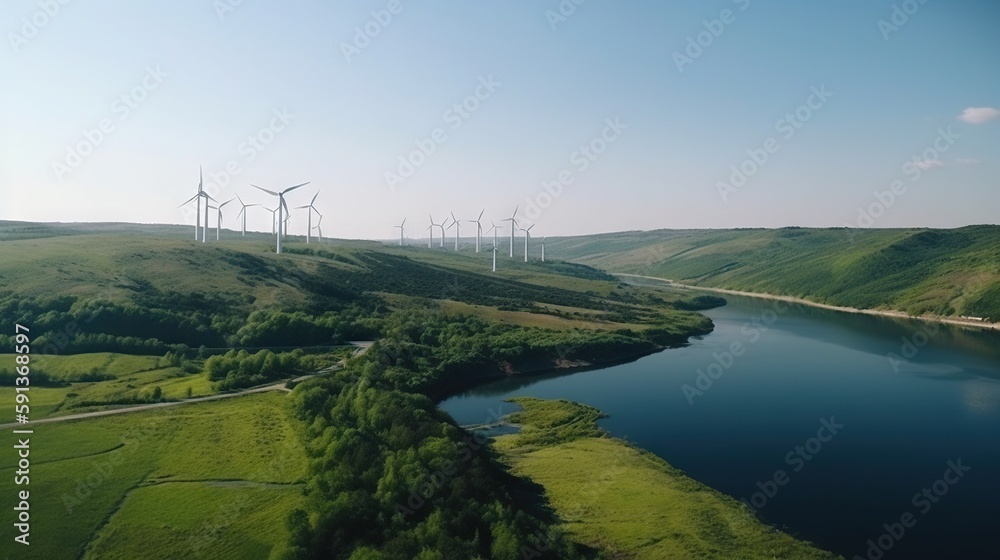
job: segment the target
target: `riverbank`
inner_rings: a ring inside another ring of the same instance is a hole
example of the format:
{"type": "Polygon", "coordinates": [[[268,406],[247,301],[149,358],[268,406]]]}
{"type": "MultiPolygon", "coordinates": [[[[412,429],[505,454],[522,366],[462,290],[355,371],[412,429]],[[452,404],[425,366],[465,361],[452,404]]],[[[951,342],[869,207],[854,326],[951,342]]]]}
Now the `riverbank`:
{"type": "Polygon", "coordinates": [[[1000,330],[1000,323],[988,322],[941,316],[913,316],[901,311],[868,309],[863,309],[825,304],[797,297],[715,288],[679,283],[670,279],[650,276],[621,273],[614,273],[614,275],[660,281],[667,283],[673,287],[717,293],[783,301],[836,311],[896,318],[913,319],[928,322],[934,322],[985,329],[1000,330]]]}
{"type": "Polygon", "coordinates": [[[585,545],[605,550],[613,557],[656,559],[682,558],[809,559],[831,559],[840,558],[760,522],[738,501],[694,480],[655,455],[604,433],[595,422],[606,415],[595,408],[570,401],[519,398],[511,400],[525,409],[507,416],[508,420],[521,428],[518,433],[496,437],[494,446],[515,474],[526,477],[543,486],[551,506],[562,521],[562,527],[570,537],[585,545]]]}

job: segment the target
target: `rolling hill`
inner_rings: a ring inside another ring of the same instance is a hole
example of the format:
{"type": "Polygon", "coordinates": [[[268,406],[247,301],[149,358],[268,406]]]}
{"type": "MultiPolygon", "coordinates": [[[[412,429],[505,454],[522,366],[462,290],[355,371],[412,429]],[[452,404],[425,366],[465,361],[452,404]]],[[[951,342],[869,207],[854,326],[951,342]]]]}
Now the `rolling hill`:
{"type": "Polygon", "coordinates": [[[983,225],[944,230],[932,229],[813,229],[799,228],[715,230],[661,230],[645,232],[627,232],[578,237],[548,238],[548,249],[553,256],[609,271],[661,277],[692,285],[798,297],[825,304],[866,309],[898,310],[914,315],[971,316],[1000,320],[1000,227],[983,225]]]}

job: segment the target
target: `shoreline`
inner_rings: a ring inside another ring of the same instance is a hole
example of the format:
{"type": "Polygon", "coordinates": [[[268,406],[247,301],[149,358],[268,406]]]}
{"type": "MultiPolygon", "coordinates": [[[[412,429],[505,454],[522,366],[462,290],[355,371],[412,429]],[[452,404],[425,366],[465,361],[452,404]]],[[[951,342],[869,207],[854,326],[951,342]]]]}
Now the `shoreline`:
{"type": "Polygon", "coordinates": [[[665,278],[642,275],[622,273],[611,273],[616,276],[623,276],[660,281],[679,288],[712,292],[717,293],[782,301],[811,306],[824,309],[841,312],[895,318],[899,318],[940,323],[991,330],[1000,330],[1000,323],[974,321],[951,317],[933,316],[914,316],[901,311],[868,309],[863,309],[825,304],[797,297],[777,295],[758,292],[751,292],[684,284],[665,278]]]}

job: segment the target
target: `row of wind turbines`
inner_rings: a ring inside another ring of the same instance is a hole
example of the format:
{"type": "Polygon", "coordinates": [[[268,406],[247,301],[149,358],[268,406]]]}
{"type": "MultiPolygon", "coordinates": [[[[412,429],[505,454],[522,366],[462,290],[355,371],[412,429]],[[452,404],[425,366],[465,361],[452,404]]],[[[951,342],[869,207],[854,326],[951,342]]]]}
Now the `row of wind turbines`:
{"type": "MultiPolygon", "coordinates": [[[[241,235],[246,236],[246,223],[249,208],[259,206],[272,213],[272,235],[276,235],[276,252],[281,255],[283,239],[288,236],[288,224],[291,214],[284,195],[311,183],[307,182],[292,186],[280,191],[274,191],[255,185],[251,186],[278,199],[274,209],[267,208],[260,204],[247,204],[238,194],[233,198],[221,203],[204,190],[203,173],[200,168],[198,189],[195,195],[183,203],[180,207],[196,202],[195,240],[207,243],[209,227],[209,214],[213,209],[216,213],[216,241],[221,240],[221,229],[224,222],[223,207],[237,200],[242,207],[236,218],[241,221],[241,235]],[[205,211],[202,223],[202,203],[204,199],[205,211]]],[[[450,212],[450,225],[447,218],[438,224],[430,214],[430,225],[426,228],[429,233],[428,248],[433,248],[435,227],[440,229],[440,248],[444,247],[446,231],[455,228],[454,249],[458,252],[461,233],[461,221],[456,218],[454,212],[450,212]]],[[[323,216],[315,206],[319,194],[318,190],[308,204],[294,208],[307,210],[307,223],[306,244],[311,242],[313,229],[318,232],[317,241],[322,243],[322,224],[323,216]],[[314,212],[319,218],[314,227],[312,220],[314,212]]],[[[517,221],[518,204],[510,217],[499,221],[509,222],[510,234],[509,257],[514,258],[515,233],[519,230],[524,232],[524,262],[528,262],[531,231],[535,223],[523,228],[517,221]]],[[[504,228],[491,221],[491,228],[485,231],[485,235],[493,234],[493,271],[497,271],[498,233],[504,228]]],[[[475,252],[482,252],[483,221],[484,208],[476,219],[464,221],[476,224],[475,252]]],[[[399,245],[405,245],[405,228],[406,218],[396,227],[400,232],[399,245]]],[[[541,261],[545,262],[545,237],[541,237],[541,261]]]]}
{"type": "MultiPolygon", "coordinates": [[[[445,243],[446,231],[455,228],[454,245],[454,250],[458,252],[461,233],[461,221],[456,218],[454,212],[450,212],[450,225],[447,218],[439,224],[434,221],[433,215],[429,215],[430,225],[425,229],[429,232],[428,241],[428,248],[433,248],[435,227],[440,229],[440,238],[439,245],[442,249],[445,243]]],[[[531,231],[535,224],[525,227],[521,227],[516,218],[519,204],[510,217],[499,221],[504,222],[510,222],[510,234],[509,257],[514,258],[515,231],[519,230],[524,232],[524,262],[528,262],[531,231]]],[[[497,234],[505,226],[499,226],[490,220],[491,228],[485,231],[485,235],[493,234],[493,270],[496,271],[496,254],[498,250],[498,241],[497,234]]],[[[482,222],[482,218],[485,212],[485,208],[475,220],[465,220],[465,222],[476,224],[476,253],[481,252],[481,239],[484,233],[482,222]]],[[[405,242],[405,229],[406,217],[400,224],[392,227],[399,229],[399,245],[403,246],[405,242]]],[[[541,237],[541,261],[545,263],[545,237],[541,237]]]]}
{"type": "MultiPolygon", "coordinates": [[[[284,196],[290,192],[310,184],[308,182],[293,186],[277,192],[251,184],[252,187],[278,198],[276,208],[272,209],[264,207],[260,204],[246,204],[238,194],[232,199],[220,203],[203,189],[203,174],[200,168],[198,190],[196,194],[178,207],[182,207],[193,202],[197,203],[195,222],[195,241],[207,242],[209,226],[209,212],[214,209],[217,213],[216,228],[216,240],[221,240],[221,228],[224,222],[222,208],[234,201],[239,201],[242,207],[236,219],[242,219],[241,226],[241,235],[246,236],[246,221],[248,208],[260,206],[272,214],[272,234],[277,236],[276,253],[282,253],[282,239],[288,235],[288,225],[291,215],[284,196]],[[203,198],[205,203],[204,223],[201,227],[202,214],[201,209],[203,198]],[[209,203],[215,201],[216,207],[209,203]]],[[[316,192],[309,204],[294,209],[307,209],[308,218],[306,242],[310,244],[313,230],[318,232],[317,240],[322,244],[322,222],[323,216],[314,205],[320,192],[316,192]],[[316,226],[312,225],[313,212],[319,217],[316,226]]]]}

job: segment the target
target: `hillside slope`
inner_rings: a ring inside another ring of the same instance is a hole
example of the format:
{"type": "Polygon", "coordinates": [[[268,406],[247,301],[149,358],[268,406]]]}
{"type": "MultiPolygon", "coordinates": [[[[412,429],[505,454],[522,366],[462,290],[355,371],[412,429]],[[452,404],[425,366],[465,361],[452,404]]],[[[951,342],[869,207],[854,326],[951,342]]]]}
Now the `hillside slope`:
{"type": "Polygon", "coordinates": [[[1000,320],[1000,226],[970,226],[952,230],[914,229],[849,230],[842,228],[829,229],[667,230],[616,233],[581,237],[549,238],[548,249],[552,255],[610,271],[663,277],[687,284],[800,297],[825,304],[870,309],[894,309],[915,315],[974,316],[1000,320]]]}

